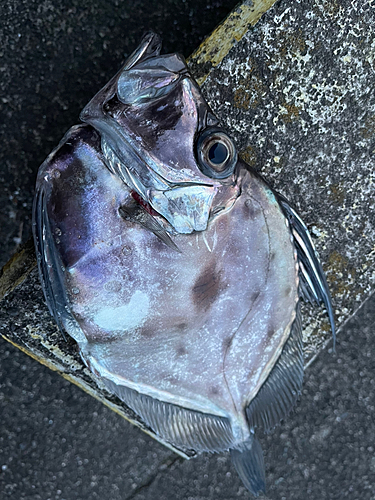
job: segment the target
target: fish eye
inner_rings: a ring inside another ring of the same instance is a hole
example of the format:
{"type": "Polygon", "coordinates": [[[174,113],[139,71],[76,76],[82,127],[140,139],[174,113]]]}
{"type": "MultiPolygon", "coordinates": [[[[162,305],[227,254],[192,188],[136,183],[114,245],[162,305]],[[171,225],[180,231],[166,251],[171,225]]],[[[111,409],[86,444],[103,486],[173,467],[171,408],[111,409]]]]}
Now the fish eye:
{"type": "Polygon", "coordinates": [[[212,178],[221,179],[229,177],[233,173],[237,160],[237,153],[234,144],[227,134],[223,130],[216,128],[208,128],[201,133],[196,143],[196,154],[199,167],[204,174],[212,178]]]}

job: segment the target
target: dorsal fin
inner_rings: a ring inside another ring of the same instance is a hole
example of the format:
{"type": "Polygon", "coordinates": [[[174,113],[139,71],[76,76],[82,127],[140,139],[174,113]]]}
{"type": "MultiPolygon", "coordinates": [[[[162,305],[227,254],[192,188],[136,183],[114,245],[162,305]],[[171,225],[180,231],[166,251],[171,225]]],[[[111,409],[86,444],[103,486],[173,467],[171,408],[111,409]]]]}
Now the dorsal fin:
{"type": "Polygon", "coordinates": [[[295,319],[292,326],[290,335],[279,358],[266,381],[261,388],[256,396],[251,402],[246,410],[248,421],[250,428],[258,427],[263,428],[266,433],[277,425],[290,411],[294,406],[301,391],[304,370],[303,365],[302,338],[302,327],[300,309],[298,304],[295,319]]]}
{"type": "Polygon", "coordinates": [[[334,345],[335,348],[336,335],[333,311],[331,296],[322,266],[308,230],[306,226],[298,214],[284,197],[277,192],[278,199],[289,222],[297,252],[299,267],[299,275],[301,283],[300,290],[303,299],[311,302],[315,301],[318,304],[324,304],[327,311],[331,327],[334,345]]]}

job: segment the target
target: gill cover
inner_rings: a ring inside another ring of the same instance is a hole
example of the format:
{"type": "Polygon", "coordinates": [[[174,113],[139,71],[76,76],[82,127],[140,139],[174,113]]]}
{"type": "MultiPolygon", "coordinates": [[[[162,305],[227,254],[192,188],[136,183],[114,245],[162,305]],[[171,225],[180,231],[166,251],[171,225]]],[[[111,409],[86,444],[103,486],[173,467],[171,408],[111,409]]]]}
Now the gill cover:
{"type": "Polygon", "coordinates": [[[201,95],[197,85],[189,73],[184,59],[177,54],[160,55],[161,41],[157,35],[149,33],[143,39],[140,45],[117,74],[89,103],[81,113],[81,119],[95,127],[101,134],[102,149],[107,167],[157,212],[167,220],[176,232],[185,234],[206,229],[211,213],[215,208],[214,198],[220,190],[220,202],[224,207],[233,202],[233,192],[228,193],[228,201],[222,196],[223,186],[233,184],[233,174],[237,160],[234,145],[225,133],[226,141],[219,137],[220,145],[210,144],[211,150],[225,147],[229,151],[223,165],[212,164],[220,173],[212,175],[196,149],[201,147],[200,139],[218,123],[201,95]]]}

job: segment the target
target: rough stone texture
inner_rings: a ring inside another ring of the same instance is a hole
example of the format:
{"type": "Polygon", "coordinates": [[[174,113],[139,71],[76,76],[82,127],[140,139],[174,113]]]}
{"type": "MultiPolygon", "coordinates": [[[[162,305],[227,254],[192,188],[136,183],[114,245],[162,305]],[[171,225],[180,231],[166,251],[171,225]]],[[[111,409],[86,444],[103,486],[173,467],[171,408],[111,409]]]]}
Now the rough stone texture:
{"type": "MultiPolygon", "coordinates": [[[[337,325],[341,326],[357,309],[375,286],[375,203],[374,199],[375,179],[375,40],[373,34],[375,9],[371,2],[329,1],[317,0],[306,2],[295,1],[277,3],[252,30],[248,31],[218,67],[212,71],[202,87],[211,106],[233,134],[243,157],[296,206],[311,232],[327,273],[336,313],[337,325]]],[[[323,330],[329,335],[329,327],[324,314],[305,308],[304,315],[306,327],[304,333],[307,360],[313,357],[324,341],[323,330]]]]}
{"type": "Polygon", "coordinates": [[[223,60],[227,56],[229,52],[251,27],[255,26],[264,13],[272,7],[276,0],[244,0],[233,9],[230,14],[205,40],[194,52],[188,59],[190,69],[199,85],[203,84],[209,75],[213,68],[217,67],[223,60]]]}

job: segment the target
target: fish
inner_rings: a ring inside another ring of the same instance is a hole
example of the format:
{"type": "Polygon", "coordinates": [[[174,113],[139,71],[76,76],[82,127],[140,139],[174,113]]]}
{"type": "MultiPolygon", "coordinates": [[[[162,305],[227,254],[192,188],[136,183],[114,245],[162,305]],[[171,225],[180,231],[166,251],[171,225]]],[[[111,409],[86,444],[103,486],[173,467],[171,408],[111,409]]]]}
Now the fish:
{"type": "Polygon", "coordinates": [[[80,114],[81,124],[73,126],[39,169],[33,209],[33,230],[40,276],[47,305],[63,334],[75,339],[83,362],[107,389],[135,413],[151,435],[187,458],[204,452],[217,453],[230,451],[232,462],[246,488],[255,496],[266,491],[263,452],[256,434],[259,429],[268,432],[285,418],[296,403],[301,391],[304,370],[303,363],[301,301],[307,301],[326,309],[335,340],[335,328],[332,301],[322,266],[306,225],[287,199],[270,187],[261,175],[239,158],[237,146],[208,105],[181,54],[161,54],[161,38],[150,31],[111,80],[89,102],[80,114]]]}

